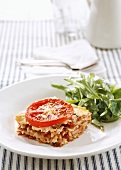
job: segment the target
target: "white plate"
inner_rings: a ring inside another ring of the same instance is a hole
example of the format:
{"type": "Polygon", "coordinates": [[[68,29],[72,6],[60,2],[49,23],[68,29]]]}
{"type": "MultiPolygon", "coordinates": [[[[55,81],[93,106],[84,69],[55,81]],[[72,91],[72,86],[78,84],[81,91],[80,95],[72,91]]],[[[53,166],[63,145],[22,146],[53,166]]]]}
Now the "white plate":
{"type": "Polygon", "coordinates": [[[89,128],[84,134],[74,141],[62,147],[58,148],[53,147],[49,145],[44,144],[40,144],[37,142],[17,135],[16,130],[15,115],[21,111],[26,109],[26,107],[34,101],[47,97],[56,96],[64,99],[64,95],[63,92],[51,87],[51,83],[64,83],[63,78],[66,76],[58,75],[54,75],[52,76],[47,76],[29,80],[24,81],[8,87],[0,91],[0,144],[6,148],[12,151],[23,155],[42,158],[65,159],[71,158],[91,155],[105,151],[115,147],[121,143],[121,138],[120,134],[121,128],[121,122],[120,120],[113,123],[106,124],[105,127],[105,134],[91,125],[89,128]]]}

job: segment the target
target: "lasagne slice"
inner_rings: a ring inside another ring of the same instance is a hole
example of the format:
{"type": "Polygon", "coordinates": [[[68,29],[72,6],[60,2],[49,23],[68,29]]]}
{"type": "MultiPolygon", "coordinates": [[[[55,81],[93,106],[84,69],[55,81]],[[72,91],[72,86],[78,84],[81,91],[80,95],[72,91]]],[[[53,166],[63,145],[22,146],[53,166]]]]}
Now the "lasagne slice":
{"type": "Polygon", "coordinates": [[[71,141],[72,141],[77,138],[87,129],[88,125],[91,121],[91,114],[85,107],[81,107],[71,104],[69,104],[62,100],[58,99],[49,98],[49,99],[50,100],[46,99],[47,100],[44,104],[44,99],[40,101],[39,102],[39,106],[37,105],[36,107],[36,101],[34,104],[27,108],[27,110],[18,114],[17,114],[15,118],[18,124],[17,131],[18,135],[22,135],[31,139],[33,139],[41,143],[48,144],[53,145],[51,146],[59,147],[64,145],[71,141]],[[71,107],[71,110],[68,109],[68,106],[71,107]],[[40,124],[37,123],[40,121],[40,124]],[[30,117],[31,114],[31,119],[30,117]]]}

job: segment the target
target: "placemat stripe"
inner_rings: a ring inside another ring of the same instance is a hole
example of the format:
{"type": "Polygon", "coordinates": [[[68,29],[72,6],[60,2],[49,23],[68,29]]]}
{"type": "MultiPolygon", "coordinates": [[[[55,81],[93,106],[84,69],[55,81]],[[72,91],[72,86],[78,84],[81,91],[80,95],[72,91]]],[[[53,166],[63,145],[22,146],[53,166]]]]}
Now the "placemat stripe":
{"type": "MultiPolygon", "coordinates": [[[[120,168],[119,161],[116,149],[111,150],[113,151],[114,160],[116,165],[116,169],[119,170],[120,170],[120,168]]],[[[121,161],[121,160],[120,159],[120,161],[121,161]]]]}
{"type": "Polygon", "coordinates": [[[105,170],[104,164],[103,155],[101,154],[97,155],[99,156],[99,161],[100,165],[99,165],[101,170],[105,170]]]}
{"type": "Polygon", "coordinates": [[[95,156],[91,156],[92,164],[94,170],[97,170],[97,166],[95,156]]]}
{"type": "Polygon", "coordinates": [[[107,161],[109,169],[112,170],[113,170],[111,159],[109,150],[108,152],[107,150],[106,155],[107,161]]]}
{"type": "Polygon", "coordinates": [[[1,157],[0,162],[1,160],[0,164],[1,170],[5,170],[6,163],[7,155],[7,150],[5,149],[0,148],[2,149],[0,151],[1,151],[1,155],[0,155],[1,157]]]}

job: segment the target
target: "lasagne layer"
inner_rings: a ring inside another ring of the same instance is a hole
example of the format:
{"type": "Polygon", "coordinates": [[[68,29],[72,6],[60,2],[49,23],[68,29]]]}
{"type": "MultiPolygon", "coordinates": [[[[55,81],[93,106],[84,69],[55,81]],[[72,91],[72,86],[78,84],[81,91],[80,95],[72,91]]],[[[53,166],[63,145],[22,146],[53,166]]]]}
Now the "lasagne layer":
{"type": "Polygon", "coordinates": [[[64,122],[60,124],[56,124],[51,126],[39,128],[32,126],[27,122],[25,116],[26,112],[18,113],[20,114],[16,115],[16,121],[18,122],[18,126],[17,131],[18,135],[22,135],[35,140],[41,143],[49,144],[56,147],[59,147],[63,145],[68,143],[68,142],[72,141],[77,138],[87,129],[88,125],[91,121],[91,113],[87,110],[84,108],[78,107],[80,106],[73,105],[74,109],[74,113],[72,117],[72,119],[67,120],[64,122]]]}

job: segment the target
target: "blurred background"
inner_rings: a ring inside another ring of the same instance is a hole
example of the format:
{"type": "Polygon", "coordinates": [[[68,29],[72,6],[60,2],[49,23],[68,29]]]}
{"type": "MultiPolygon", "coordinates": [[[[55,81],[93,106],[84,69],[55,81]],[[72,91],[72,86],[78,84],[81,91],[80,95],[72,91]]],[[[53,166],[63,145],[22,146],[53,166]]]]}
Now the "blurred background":
{"type": "MultiPolygon", "coordinates": [[[[1,0],[0,3],[0,19],[3,20],[9,20],[9,19],[13,20],[17,20],[40,19],[52,19],[53,17],[53,3],[57,3],[56,4],[59,2],[60,4],[60,1],[56,0],[36,0],[1,0]]],[[[78,0],[72,1],[66,0],[64,1],[62,0],[61,4],[65,5],[67,3],[73,3],[73,5],[78,3],[79,4],[81,5],[77,6],[76,7],[76,11],[80,12],[81,13],[79,14],[84,13],[84,9],[86,10],[85,13],[86,16],[88,14],[86,14],[88,6],[87,5],[87,1],[85,0],[78,0]],[[85,9],[84,7],[85,5],[85,9]]]]}

